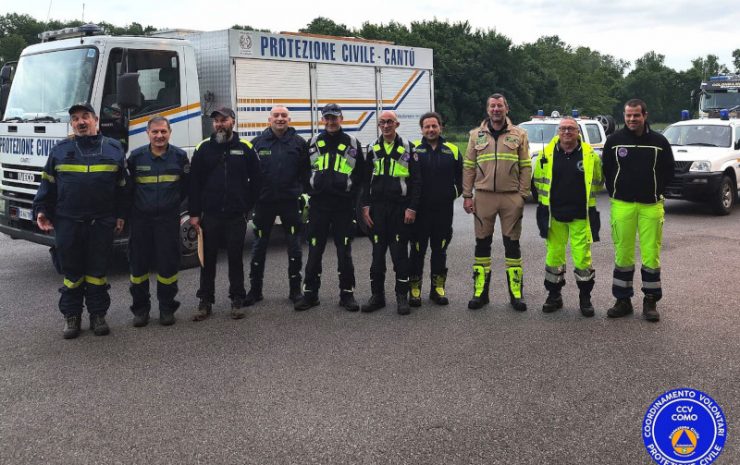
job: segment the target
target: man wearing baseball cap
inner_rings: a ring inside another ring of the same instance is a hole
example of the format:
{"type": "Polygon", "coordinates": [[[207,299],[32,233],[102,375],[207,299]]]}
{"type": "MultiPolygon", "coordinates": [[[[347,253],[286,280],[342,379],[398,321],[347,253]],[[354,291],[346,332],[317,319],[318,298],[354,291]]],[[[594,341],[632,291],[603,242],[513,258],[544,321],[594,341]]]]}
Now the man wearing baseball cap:
{"type": "Polygon", "coordinates": [[[310,199],[308,230],[309,253],[306,268],[303,298],[295,304],[295,310],[303,311],[319,304],[318,292],[321,284],[322,258],[330,231],[333,236],[337,252],[340,295],[339,304],[348,311],[358,311],[359,307],[354,296],[355,276],[351,253],[352,232],[355,219],[355,207],[360,187],[369,173],[364,166],[361,146],[357,139],[343,131],[341,126],[343,119],[341,107],[334,103],[329,103],[322,110],[322,120],[325,130],[312,138],[309,144],[309,154],[311,166],[311,175],[308,188],[310,199]]]}
{"type": "Polygon", "coordinates": [[[70,122],[74,136],[61,141],[52,149],[42,175],[42,181],[33,203],[34,213],[38,227],[45,232],[55,231],[55,244],[64,279],[60,292],[59,308],[65,319],[63,337],[68,340],[80,335],[83,304],[87,307],[90,317],[90,328],[98,337],[110,333],[105,317],[110,305],[109,287],[106,276],[109,259],[113,246],[113,237],[122,231],[128,202],[126,188],[127,180],[123,147],[119,142],[98,134],[98,118],[93,107],[87,102],[72,105],[69,110],[70,122]]]}
{"type": "Polygon", "coordinates": [[[211,112],[214,133],[197,146],[191,161],[191,185],[189,203],[190,223],[200,232],[202,227],[204,243],[204,260],[200,276],[200,287],[197,292],[200,302],[193,317],[193,321],[202,321],[210,316],[215,299],[215,279],[217,255],[221,238],[225,238],[229,269],[229,297],[231,301],[231,318],[238,319],[245,317],[242,307],[246,294],[244,285],[243,252],[247,222],[246,217],[258,197],[260,176],[257,156],[250,142],[239,138],[234,131],[235,115],[231,108],[221,107],[211,112]]]}

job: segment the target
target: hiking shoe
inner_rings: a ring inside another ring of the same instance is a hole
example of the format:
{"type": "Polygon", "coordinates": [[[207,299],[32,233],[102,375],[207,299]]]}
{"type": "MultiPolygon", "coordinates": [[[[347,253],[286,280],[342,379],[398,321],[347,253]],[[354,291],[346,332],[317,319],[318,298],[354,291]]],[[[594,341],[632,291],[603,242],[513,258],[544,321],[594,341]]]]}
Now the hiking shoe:
{"type": "Polygon", "coordinates": [[[657,322],[660,320],[660,316],[657,310],[656,305],[657,302],[653,296],[648,295],[643,298],[643,316],[645,320],[652,322],[657,322]]]}
{"type": "Polygon", "coordinates": [[[609,308],[606,315],[610,318],[618,318],[626,316],[632,314],[634,310],[632,305],[630,299],[617,299],[613,307],[609,308]]]}
{"type": "Polygon", "coordinates": [[[246,296],[242,301],[242,306],[247,307],[254,305],[255,303],[263,300],[263,295],[261,291],[257,291],[253,289],[250,289],[246,296]]]}
{"type": "Polygon", "coordinates": [[[81,316],[77,315],[65,317],[65,324],[63,332],[63,339],[72,339],[76,338],[80,335],[81,329],[81,316]]]}
{"type": "Polygon", "coordinates": [[[110,334],[110,329],[108,325],[105,320],[105,315],[103,314],[90,315],[90,328],[96,336],[104,336],[110,334]]]}
{"type": "Polygon", "coordinates": [[[196,311],[192,317],[192,321],[202,321],[206,319],[211,315],[212,311],[212,304],[205,301],[206,300],[201,300],[196,311]]]}
{"type": "Polygon", "coordinates": [[[563,304],[562,295],[559,293],[555,294],[551,292],[546,299],[546,300],[542,307],[542,311],[545,313],[552,313],[562,308],[563,304]]]}
{"type": "Polygon", "coordinates": [[[234,298],[231,302],[231,310],[230,317],[233,319],[240,319],[244,318],[246,314],[242,308],[243,304],[243,300],[240,298],[234,298]]]}
{"type": "Polygon", "coordinates": [[[312,292],[311,293],[307,292],[308,293],[303,294],[301,298],[295,303],[294,308],[295,311],[304,311],[316,306],[320,304],[318,297],[312,292]]]}
{"type": "Polygon", "coordinates": [[[358,311],[360,307],[354,297],[353,292],[342,292],[340,295],[340,300],[339,305],[347,311],[354,312],[358,311]]]}
{"type": "Polygon", "coordinates": [[[384,296],[376,294],[372,294],[370,298],[367,303],[361,306],[361,312],[365,313],[369,313],[384,308],[386,304],[384,296]]]}

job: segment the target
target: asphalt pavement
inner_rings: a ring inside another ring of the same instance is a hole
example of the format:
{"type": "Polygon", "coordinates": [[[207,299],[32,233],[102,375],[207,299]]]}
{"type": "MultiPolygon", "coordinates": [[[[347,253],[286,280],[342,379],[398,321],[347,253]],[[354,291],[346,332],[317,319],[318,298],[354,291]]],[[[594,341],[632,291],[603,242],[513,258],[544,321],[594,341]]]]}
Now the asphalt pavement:
{"type": "MultiPolygon", "coordinates": [[[[663,245],[661,323],[653,324],[640,319],[641,297],[635,297],[636,316],[613,321],[605,317],[611,303],[612,246],[608,230],[608,198],[598,199],[603,218],[602,241],[593,247],[597,283],[594,292],[595,318],[580,317],[572,266],[569,262],[564,309],[554,314],[542,314],[545,245],[536,232],[534,204],[526,206],[522,242],[528,312],[518,313],[508,307],[500,232],[494,237],[492,303],[477,312],[465,308],[472,291],[473,227],[458,201],[448,264],[450,306],[439,308],[426,299],[430,281],[425,277],[423,306],[404,318],[395,313],[391,272],[387,278],[388,307],[373,314],[349,313],[338,307],[335,249],[330,242],[325,253],[321,305],[303,313],[293,311],[288,296],[287,257],[281,234],[275,234],[267,257],[265,300],[249,308],[245,320],[229,320],[225,256],[219,262],[214,316],[196,324],[188,319],[197,304],[198,269],[180,272],[180,299],[183,304],[173,327],[158,326],[156,318],[145,328],[132,328],[127,270],[120,260],[109,275],[113,303],[108,316],[112,335],[98,338],[87,330],[76,340],[62,340],[63,321],[56,307],[61,277],[54,272],[46,247],[0,237],[0,464],[651,464],[641,437],[642,420],[650,403],[670,388],[692,387],[711,395],[724,411],[729,431],[725,449],[716,464],[740,464],[736,431],[740,430],[740,329],[739,308],[740,210],[727,217],[710,216],[701,205],[668,200],[663,245]]],[[[369,298],[370,242],[364,237],[354,241],[358,301],[369,298]]],[[[639,270],[635,279],[639,296],[639,270]]]]}

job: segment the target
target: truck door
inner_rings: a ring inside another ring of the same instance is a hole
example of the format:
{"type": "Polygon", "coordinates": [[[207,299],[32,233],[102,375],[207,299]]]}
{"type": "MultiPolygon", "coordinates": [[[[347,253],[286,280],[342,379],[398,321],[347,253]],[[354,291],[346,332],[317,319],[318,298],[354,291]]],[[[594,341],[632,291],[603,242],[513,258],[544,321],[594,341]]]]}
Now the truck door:
{"type": "MultiPolygon", "coordinates": [[[[173,50],[156,50],[113,48],[109,54],[101,103],[100,118],[100,127],[103,134],[121,141],[125,148],[134,148],[149,143],[145,133],[147,120],[158,114],[166,116],[177,111],[182,101],[182,80],[179,53],[173,50]],[[117,101],[117,77],[124,73],[138,73],[138,80],[141,91],[141,100],[139,106],[127,112],[121,109],[117,101]]],[[[183,145],[178,139],[176,128],[173,127],[172,141],[173,145],[183,145]]],[[[180,137],[187,137],[187,129],[185,126],[180,133],[180,137]]]]}

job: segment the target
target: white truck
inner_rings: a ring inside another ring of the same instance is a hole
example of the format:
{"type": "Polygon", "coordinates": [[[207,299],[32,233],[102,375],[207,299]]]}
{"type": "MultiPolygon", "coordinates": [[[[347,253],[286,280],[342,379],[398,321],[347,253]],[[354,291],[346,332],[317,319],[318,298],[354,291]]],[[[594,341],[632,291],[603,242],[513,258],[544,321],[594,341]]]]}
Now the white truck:
{"type": "MultiPolygon", "coordinates": [[[[730,112],[740,110],[740,75],[734,75],[726,74],[724,75],[711,76],[708,80],[701,83],[699,93],[699,117],[719,117],[719,110],[726,109],[730,112]]],[[[695,95],[692,90],[692,100],[695,95]]]]}
{"type": "MultiPolygon", "coordinates": [[[[666,188],[665,197],[670,198],[702,202],[706,202],[717,215],[727,215],[731,213],[737,200],[740,176],[740,121],[738,112],[723,109],[718,112],[718,118],[703,118],[681,121],[668,126],[663,133],[673,147],[675,178],[666,188]]],[[[687,119],[688,111],[683,111],[683,117],[687,119]]]]}
{"type": "MultiPolygon", "coordinates": [[[[320,109],[329,102],[339,103],[344,109],[344,129],[366,144],[378,137],[377,121],[381,110],[395,109],[402,124],[399,129],[401,136],[417,138],[419,116],[434,109],[433,58],[431,49],[398,46],[390,43],[311,35],[266,33],[240,30],[163,32],[147,37],[105,36],[94,24],[41,34],[42,43],[26,47],[18,61],[0,130],[0,231],[14,238],[52,245],[53,238],[40,232],[33,221],[31,206],[49,152],[56,143],[71,133],[67,109],[76,102],[90,102],[99,112],[101,133],[120,140],[128,150],[149,143],[145,133],[147,120],[156,115],[168,116],[172,125],[172,143],[192,153],[196,145],[211,133],[209,111],[223,105],[235,108],[239,136],[250,139],[266,128],[270,107],[280,104],[290,108],[293,126],[307,139],[320,130],[320,109]]],[[[196,237],[183,210],[181,233],[183,258],[191,261],[196,248],[196,237]]]]}

